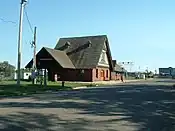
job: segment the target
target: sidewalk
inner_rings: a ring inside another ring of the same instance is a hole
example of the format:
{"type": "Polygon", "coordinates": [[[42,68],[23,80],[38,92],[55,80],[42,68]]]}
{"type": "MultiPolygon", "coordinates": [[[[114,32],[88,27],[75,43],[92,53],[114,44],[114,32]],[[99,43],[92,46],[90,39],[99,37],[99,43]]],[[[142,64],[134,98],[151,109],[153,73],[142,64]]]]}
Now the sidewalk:
{"type": "MultiPolygon", "coordinates": [[[[124,80],[124,82],[120,81],[104,81],[90,82],[85,82],[88,84],[95,84],[96,86],[97,87],[103,85],[114,85],[119,84],[132,82],[145,81],[144,79],[135,79],[133,80],[124,80]]],[[[83,86],[81,87],[76,87],[72,89],[78,89],[89,88],[87,86],[83,86]]]]}

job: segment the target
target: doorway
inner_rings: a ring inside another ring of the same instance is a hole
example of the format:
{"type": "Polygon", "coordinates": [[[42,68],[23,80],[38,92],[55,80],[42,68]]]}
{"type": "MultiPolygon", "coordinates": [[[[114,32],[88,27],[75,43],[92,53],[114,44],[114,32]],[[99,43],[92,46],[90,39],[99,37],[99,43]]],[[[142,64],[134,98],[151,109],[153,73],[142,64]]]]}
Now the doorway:
{"type": "Polygon", "coordinates": [[[101,70],[100,75],[102,81],[106,80],[105,79],[105,71],[103,70],[101,70]]]}

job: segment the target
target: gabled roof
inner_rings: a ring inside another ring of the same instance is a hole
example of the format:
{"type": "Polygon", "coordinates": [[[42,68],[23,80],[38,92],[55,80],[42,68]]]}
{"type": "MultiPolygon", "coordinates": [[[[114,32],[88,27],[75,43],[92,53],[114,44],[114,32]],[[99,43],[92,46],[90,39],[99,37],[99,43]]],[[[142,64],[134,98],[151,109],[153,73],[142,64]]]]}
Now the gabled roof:
{"type": "Polygon", "coordinates": [[[99,35],[97,36],[92,36],[78,37],[64,38],[60,38],[56,46],[55,45],[55,49],[65,51],[68,56],[76,68],[93,68],[97,67],[102,50],[104,47],[105,41],[107,46],[108,52],[107,50],[109,62],[111,69],[113,69],[112,59],[110,50],[108,40],[106,35],[99,35]]]}
{"type": "Polygon", "coordinates": [[[75,66],[74,66],[69,58],[64,51],[61,51],[49,48],[45,47],[44,47],[53,58],[64,68],[75,68],[75,66]]]}
{"type": "MultiPolygon", "coordinates": [[[[64,51],[56,50],[50,48],[44,47],[38,52],[36,57],[39,57],[40,52],[45,51],[52,57],[53,57],[54,60],[59,64],[60,64],[61,67],[66,68],[75,68],[75,66],[74,66],[69,58],[64,51]]],[[[33,63],[33,58],[26,66],[25,68],[31,68],[33,63]]]]}

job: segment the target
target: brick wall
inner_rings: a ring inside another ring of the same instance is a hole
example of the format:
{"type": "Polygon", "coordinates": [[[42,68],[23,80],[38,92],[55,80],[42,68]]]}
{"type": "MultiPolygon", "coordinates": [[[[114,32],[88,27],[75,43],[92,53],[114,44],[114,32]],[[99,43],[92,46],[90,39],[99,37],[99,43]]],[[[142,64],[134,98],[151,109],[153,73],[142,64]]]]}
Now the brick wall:
{"type": "Polygon", "coordinates": [[[116,72],[111,72],[111,80],[116,80],[116,72]]]}
{"type": "Polygon", "coordinates": [[[120,73],[116,73],[116,80],[121,80],[121,74],[120,73]]]}
{"type": "Polygon", "coordinates": [[[61,80],[68,81],[81,81],[88,82],[92,81],[92,69],[82,69],[84,70],[80,69],[61,69],[63,70],[59,70],[59,72],[55,71],[49,74],[51,74],[50,78],[51,77],[54,82],[54,75],[57,74],[58,76],[58,81],[63,81],[61,80]]]}
{"type": "Polygon", "coordinates": [[[55,71],[51,73],[49,73],[52,80],[54,80],[54,74],[57,74],[59,78],[58,77],[58,81],[63,81],[61,80],[68,81],[82,81],[86,82],[97,81],[106,81],[111,80],[112,76],[110,71],[109,68],[104,68],[98,67],[100,68],[88,69],[63,69],[58,71],[60,72],[55,71]]]}
{"type": "Polygon", "coordinates": [[[109,68],[100,68],[102,67],[94,69],[92,71],[92,76],[93,76],[92,80],[95,81],[99,81],[110,80],[111,76],[111,74],[109,68]]]}

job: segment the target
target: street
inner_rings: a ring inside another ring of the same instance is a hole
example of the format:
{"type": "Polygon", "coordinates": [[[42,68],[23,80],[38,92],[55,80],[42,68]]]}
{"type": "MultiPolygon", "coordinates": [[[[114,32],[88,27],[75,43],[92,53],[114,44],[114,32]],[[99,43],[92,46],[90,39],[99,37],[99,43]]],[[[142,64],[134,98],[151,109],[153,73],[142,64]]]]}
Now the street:
{"type": "Polygon", "coordinates": [[[0,130],[7,131],[24,131],[39,130],[43,131],[47,130],[54,131],[97,131],[95,130],[104,131],[175,131],[175,87],[173,90],[172,86],[175,81],[171,80],[152,80],[146,81],[124,83],[113,86],[103,87],[90,88],[70,91],[62,91],[58,92],[34,95],[29,97],[22,97],[0,98],[0,130]]]}

